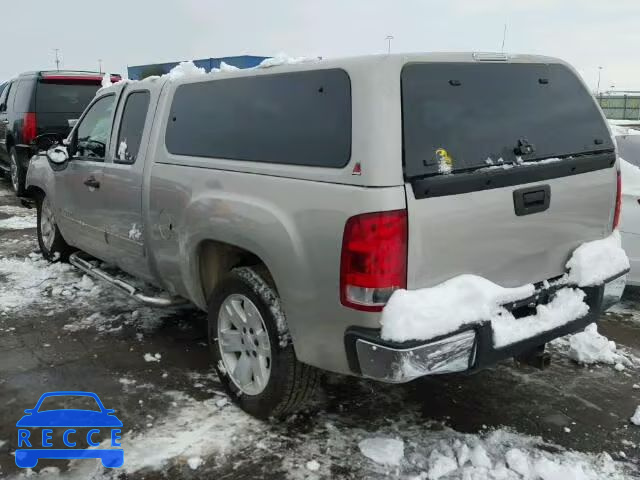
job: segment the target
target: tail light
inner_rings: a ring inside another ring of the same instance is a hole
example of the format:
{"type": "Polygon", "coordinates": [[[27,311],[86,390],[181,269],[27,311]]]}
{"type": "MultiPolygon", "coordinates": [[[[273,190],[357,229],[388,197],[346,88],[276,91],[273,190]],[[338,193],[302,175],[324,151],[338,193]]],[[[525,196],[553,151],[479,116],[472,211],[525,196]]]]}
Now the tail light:
{"type": "Polygon", "coordinates": [[[393,292],[400,288],[406,288],[407,266],[407,243],[408,223],[406,210],[389,211],[363,214],[348,219],[344,229],[341,259],[340,286],[340,297],[342,305],[359,310],[368,311],[381,311],[393,292]]]}
{"type": "Polygon", "coordinates": [[[28,144],[32,143],[35,139],[37,135],[37,128],[36,113],[25,113],[23,121],[22,138],[24,144],[28,144]]]}
{"type": "Polygon", "coordinates": [[[614,230],[618,227],[620,218],[621,210],[621,204],[622,200],[621,198],[622,194],[621,173],[619,170],[617,173],[617,187],[615,207],[614,211],[613,224],[613,228],[614,230]]]}

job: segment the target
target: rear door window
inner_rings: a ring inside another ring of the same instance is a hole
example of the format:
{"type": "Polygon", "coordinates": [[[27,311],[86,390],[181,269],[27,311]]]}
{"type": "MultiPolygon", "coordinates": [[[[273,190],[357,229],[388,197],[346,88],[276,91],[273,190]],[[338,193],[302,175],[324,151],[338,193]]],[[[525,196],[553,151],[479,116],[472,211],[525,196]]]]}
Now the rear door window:
{"type": "Polygon", "coordinates": [[[557,64],[433,63],[406,64],[401,73],[405,174],[408,178],[447,172],[468,171],[493,165],[516,163],[614,149],[613,144],[604,120],[594,100],[575,75],[567,67],[557,64]],[[521,153],[528,144],[534,150],[529,154],[521,153]]]}
{"type": "Polygon", "coordinates": [[[147,91],[138,91],[128,95],[123,112],[118,136],[116,162],[119,163],[131,164],[135,163],[139,150],[148,110],[150,99],[150,93],[147,91]]]}
{"type": "Polygon", "coordinates": [[[15,112],[21,113],[34,112],[33,89],[36,80],[27,78],[21,80],[17,83],[15,97],[13,107],[15,112]]]}
{"type": "Polygon", "coordinates": [[[348,163],[351,155],[351,88],[348,73],[339,69],[322,70],[235,78],[180,85],[175,92],[166,133],[166,147],[171,154],[262,162],[341,168],[348,163]]]}
{"type": "Polygon", "coordinates": [[[42,80],[38,82],[36,97],[36,108],[38,112],[51,113],[71,113],[80,114],[92,100],[100,86],[98,83],[89,83],[85,82],[81,83],[66,81],[50,81],[42,80]]]}

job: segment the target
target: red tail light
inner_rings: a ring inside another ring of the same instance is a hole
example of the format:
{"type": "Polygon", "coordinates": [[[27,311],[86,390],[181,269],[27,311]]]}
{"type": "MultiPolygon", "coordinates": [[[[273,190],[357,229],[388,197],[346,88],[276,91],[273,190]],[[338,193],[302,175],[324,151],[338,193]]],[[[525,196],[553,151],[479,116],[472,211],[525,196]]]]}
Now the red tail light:
{"type": "Polygon", "coordinates": [[[24,144],[29,144],[35,140],[37,133],[37,128],[36,113],[25,113],[23,121],[22,140],[24,144]]]}
{"type": "Polygon", "coordinates": [[[407,266],[407,245],[408,223],[406,209],[384,212],[368,213],[349,218],[345,226],[342,248],[340,282],[340,297],[342,305],[359,310],[368,311],[381,311],[393,292],[400,288],[406,288],[407,266]]]}
{"type": "Polygon", "coordinates": [[[616,200],[613,221],[613,229],[616,229],[618,227],[620,218],[621,210],[622,194],[621,173],[619,170],[617,173],[617,185],[616,200]]]}

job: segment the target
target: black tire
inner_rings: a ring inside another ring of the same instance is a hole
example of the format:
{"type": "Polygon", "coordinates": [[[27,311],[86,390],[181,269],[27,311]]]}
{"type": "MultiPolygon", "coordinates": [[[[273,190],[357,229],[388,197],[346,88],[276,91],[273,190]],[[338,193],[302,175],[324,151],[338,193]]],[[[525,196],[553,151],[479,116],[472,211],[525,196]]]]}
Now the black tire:
{"type": "Polygon", "coordinates": [[[266,419],[271,417],[280,418],[299,410],[314,394],[320,375],[318,370],[302,363],[297,360],[285,323],[278,295],[273,287],[267,282],[271,279],[265,268],[241,267],[233,270],[221,280],[215,288],[210,298],[208,314],[208,333],[211,352],[215,367],[222,384],[234,402],[246,412],[260,419],[266,419]],[[242,391],[230,377],[223,361],[218,336],[219,313],[225,300],[233,294],[245,296],[254,304],[261,315],[268,334],[271,353],[269,378],[260,394],[251,395],[242,391]]]}
{"type": "Polygon", "coordinates": [[[23,196],[25,192],[25,187],[26,173],[20,161],[15,147],[11,147],[9,151],[9,168],[10,166],[9,177],[14,191],[17,196],[23,196]]]}
{"type": "Polygon", "coordinates": [[[64,261],[68,261],[69,255],[73,252],[73,248],[68,245],[64,239],[55,221],[55,217],[53,220],[53,240],[49,248],[43,236],[43,205],[46,200],[46,195],[41,195],[36,199],[37,215],[37,236],[38,242],[42,256],[47,260],[51,262],[64,261]]]}

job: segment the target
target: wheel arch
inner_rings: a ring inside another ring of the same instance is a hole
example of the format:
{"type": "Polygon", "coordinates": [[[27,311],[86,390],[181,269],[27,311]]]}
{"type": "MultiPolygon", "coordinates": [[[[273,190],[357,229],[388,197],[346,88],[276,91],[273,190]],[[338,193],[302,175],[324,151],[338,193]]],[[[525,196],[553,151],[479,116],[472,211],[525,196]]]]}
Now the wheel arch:
{"type": "Polygon", "coordinates": [[[255,267],[265,276],[264,280],[277,292],[277,286],[267,263],[257,254],[248,249],[238,246],[212,239],[207,239],[200,242],[196,248],[196,259],[194,263],[198,269],[199,289],[207,303],[214,289],[222,277],[234,269],[242,266],[255,267]]]}

